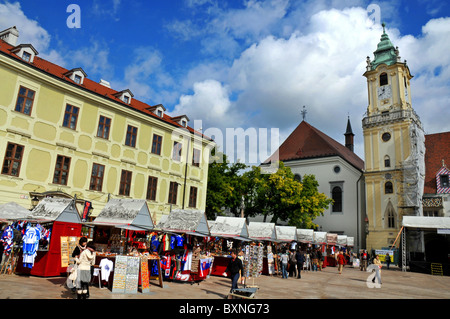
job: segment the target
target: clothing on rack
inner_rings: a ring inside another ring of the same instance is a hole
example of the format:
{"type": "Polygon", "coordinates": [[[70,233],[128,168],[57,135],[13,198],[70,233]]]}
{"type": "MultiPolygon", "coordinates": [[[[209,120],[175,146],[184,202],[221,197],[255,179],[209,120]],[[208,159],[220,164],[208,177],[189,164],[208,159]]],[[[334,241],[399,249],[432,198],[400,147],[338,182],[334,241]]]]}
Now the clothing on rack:
{"type": "Polygon", "coordinates": [[[29,226],[27,229],[23,238],[23,263],[24,267],[28,268],[32,268],[34,265],[34,261],[37,254],[37,250],[39,245],[39,241],[41,237],[41,233],[38,227],[29,226]]]}

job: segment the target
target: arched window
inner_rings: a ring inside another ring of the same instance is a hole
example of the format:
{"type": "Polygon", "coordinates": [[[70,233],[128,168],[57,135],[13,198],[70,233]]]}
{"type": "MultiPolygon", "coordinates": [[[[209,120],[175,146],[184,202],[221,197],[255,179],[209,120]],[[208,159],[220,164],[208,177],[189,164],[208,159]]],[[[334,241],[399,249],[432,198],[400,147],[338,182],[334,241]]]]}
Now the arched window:
{"type": "Polygon", "coordinates": [[[385,167],[390,167],[390,158],[387,154],[384,158],[384,163],[385,167]]]}
{"type": "Polygon", "coordinates": [[[389,182],[389,181],[385,183],[385,194],[392,194],[393,192],[393,186],[392,182],[389,182]]]}
{"type": "Polygon", "coordinates": [[[388,78],[387,73],[382,73],[379,78],[379,85],[382,86],[387,85],[388,83],[388,78]]]}
{"type": "Polygon", "coordinates": [[[301,175],[299,174],[295,174],[294,176],[294,180],[298,182],[301,182],[301,175]]]}
{"type": "Polygon", "coordinates": [[[342,212],[342,191],[341,187],[337,186],[335,186],[332,190],[332,198],[334,202],[332,208],[332,212],[342,212]]]}

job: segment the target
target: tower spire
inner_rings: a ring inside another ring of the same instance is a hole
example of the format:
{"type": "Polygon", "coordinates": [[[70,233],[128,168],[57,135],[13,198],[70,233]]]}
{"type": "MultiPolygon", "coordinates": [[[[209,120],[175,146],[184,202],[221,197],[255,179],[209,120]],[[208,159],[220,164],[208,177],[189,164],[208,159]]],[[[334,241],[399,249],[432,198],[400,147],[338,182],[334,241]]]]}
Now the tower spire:
{"type": "Polygon", "coordinates": [[[348,116],[347,126],[345,134],[345,146],[353,152],[354,150],[354,134],[352,131],[352,129],[350,121],[350,117],[348,116]]]}

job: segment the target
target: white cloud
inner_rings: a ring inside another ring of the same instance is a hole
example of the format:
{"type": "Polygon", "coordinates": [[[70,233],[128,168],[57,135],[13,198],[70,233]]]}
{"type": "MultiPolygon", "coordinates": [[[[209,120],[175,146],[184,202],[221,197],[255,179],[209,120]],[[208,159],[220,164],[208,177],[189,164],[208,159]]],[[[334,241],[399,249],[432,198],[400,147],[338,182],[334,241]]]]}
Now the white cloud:
{"type": "MultiPolygon", "coordinates": [[[[372,57],[382,33],[382,28],[369,19],[365,7],[319,10],[308,19],[307,28],[297,29],[292,25],[289,37],[269,35],[255,42],[243,51],[230,65],[220,69],[218,64],[203,64],[190,71],[189,77],[193,83],[194,93],[182,96],[175,110],[181,110],[189,116],[203,119],[206,126],[222,128],[223,132],[229,123],[234,123],[234,127],[253,128],[280,128],[281,143],[302,120],[300,112],[304,104],[308,109],[306,121],[343,144],[348,115],[355,135],[355,152],[364,159],[361,121],[368,105],[366,80],[362,75],[365,71],[365,57],[372,57]],[[218,115],[213,106],[213,105],[227,105],[227,111],[218,115]],[[212,82],[205,75],[205,70],[210,71],[212,82]],[[227,94],[223,95],[223,88],[227,88],[227,94]]],[[[402,36],[397,29],[391,28],[386,29],[392,42],[400,48],[401,56],[407,60],[412,73],[417,75],[412,81],[413,107],[421,118],[427,132],[450,131],[448,122],[450,94],[448,89],[450,72],[449,39],[450,18],[432,20],[423,27],[423,33],[420,37],[402,36]]]]}

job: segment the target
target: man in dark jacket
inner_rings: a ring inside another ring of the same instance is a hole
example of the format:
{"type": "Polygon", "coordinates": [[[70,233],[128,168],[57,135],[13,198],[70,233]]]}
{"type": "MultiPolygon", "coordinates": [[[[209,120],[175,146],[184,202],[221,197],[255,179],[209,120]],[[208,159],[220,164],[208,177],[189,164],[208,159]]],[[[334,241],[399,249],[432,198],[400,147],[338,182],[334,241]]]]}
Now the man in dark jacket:
{"type": "Polygon", "coordinates": [[[301,270],[303,267],[303,265],[304,261],[305,261],[303,252],[301,252],[300,247],[297,250],[296,254],[297,266],[297,279],[300,279],[301,277],[301,270]]]}
{"type": "Polygon", "coordinates": [[[238,282],[240,273],[242,276],[243,274],[243,266],[242,261],[238,258],[235,250],[231,250],[231,260],[228,265],[223,275],[226,276],[228,271],[230,273],[230,277],[232,281],[232,284],[230,292],[233,292],[233,290],[238,288],[238,282]]]}

